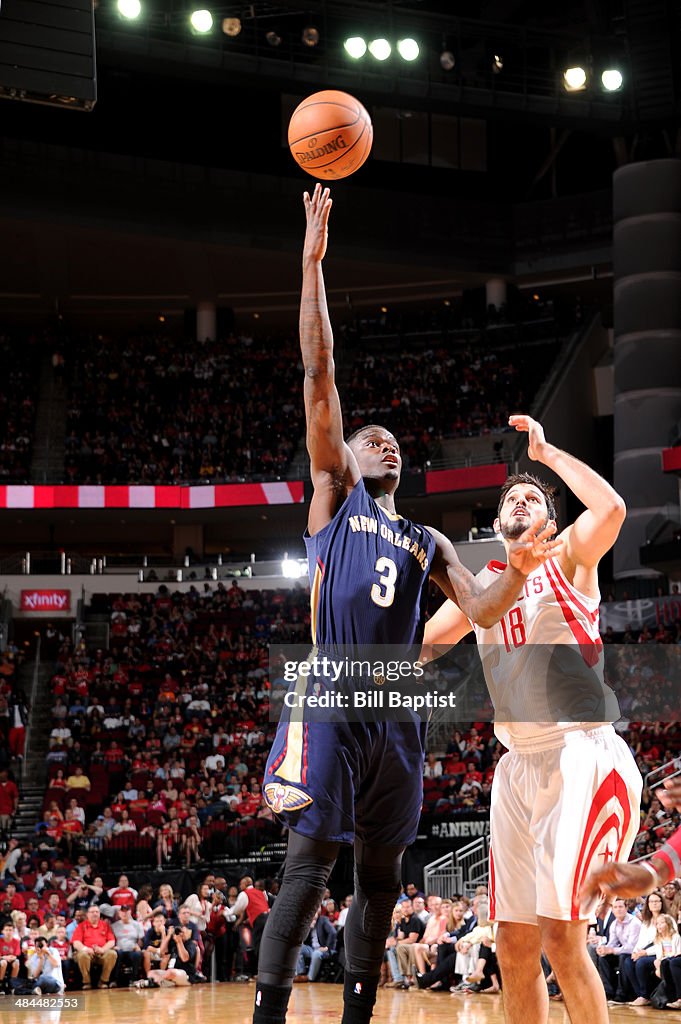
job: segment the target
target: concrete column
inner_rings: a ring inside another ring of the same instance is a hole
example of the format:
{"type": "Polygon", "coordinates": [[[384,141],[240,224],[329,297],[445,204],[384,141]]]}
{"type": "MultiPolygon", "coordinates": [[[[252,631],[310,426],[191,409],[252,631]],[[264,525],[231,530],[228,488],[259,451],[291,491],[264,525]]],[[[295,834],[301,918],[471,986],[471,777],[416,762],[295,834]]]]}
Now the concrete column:
{"type": "Polygon", "coordinates": [[[197,303],[196,326],[196,334],[197,340],[202,341],[206,339],[213,341],[216,337],[216,303],[208,301],[202,301],[197,303]]]}
{"type": "Polygon", "coordinates": [[[633,164],[617,169],[613,179],[614,223],[613,254],[614,270],[614,485],[627,502],[628,514],[613,555],[615,579],[658,575],[654,570],[641,568],[638,549],[645,543],[646,527],[664,504],[675,504],[678,499],[676,478],[662,473],[660,452],[670,443],[670,430],[681,418],[681,160],[666,159],[633,164]]]}

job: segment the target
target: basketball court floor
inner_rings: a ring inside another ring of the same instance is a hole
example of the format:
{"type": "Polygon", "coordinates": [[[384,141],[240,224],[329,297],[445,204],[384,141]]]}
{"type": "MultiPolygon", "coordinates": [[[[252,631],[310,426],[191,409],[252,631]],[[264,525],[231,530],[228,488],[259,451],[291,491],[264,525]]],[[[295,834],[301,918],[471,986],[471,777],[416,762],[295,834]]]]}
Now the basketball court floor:
{"type": "MultiPolygon", "coordinates": [[[[235,984],[205,985],[185,989],[131,990],[105,990],[78,994],[81,1010],[10,1010],[9,999],[0,1001],[2,1024],[118,1024],[164,1024],[169,1021],[179,1024],[250,1024],[255,985],[235,984]]],[[[380,991],[373,1020],[377,1024],[503,1024],[502,996],[465,995],[393,990],[380,991]]],[[[343,988],[339,985],[321,983],[294,987],[287,1024],[336,1024],[340,1019],[343,988]]],[[[637,1021],[658,1024],[663,1021],[681,1020],[681,1013],[626,1007],[611,1008],[610,1019],[615,1024],[637,1021]]],[[[550,1022],[568,1024],[569,1019],[562,1003],[551,1003],[550,1022]]]]}

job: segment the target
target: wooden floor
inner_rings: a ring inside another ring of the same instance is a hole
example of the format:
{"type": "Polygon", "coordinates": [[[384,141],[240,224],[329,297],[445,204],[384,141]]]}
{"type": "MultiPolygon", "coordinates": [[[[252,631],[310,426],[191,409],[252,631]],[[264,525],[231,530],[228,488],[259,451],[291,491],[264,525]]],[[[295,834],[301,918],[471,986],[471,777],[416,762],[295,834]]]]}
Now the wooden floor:
{"type": "MultiPolygon", "coordinates": [[[[119,1024],[226,1024],[250,1024],[255,984],[230,983],[181,989],[95,991],[79,995],[84,1007],[79,1013],[64,1009],[60,1015],[53,1011],[9,1010],[7,999],[0,1001],[0,1017],[3,1024],[119,1024]]],[[[380,991],[373,1020],[378,1024],[503,1024],[502,996],[466,995],[409,991],[380,991]]],[[[322,983],[294,987],[287,1024],[336,1024],[340,1019],[342,1000],[342,986],[322,983]]],[[[615,1007],[611,1009],[610,1021],[619,1023],[637,1021],[657,1024],[681,1019],[681,1013],[652,1010],[648,1008],[615,1007]]],[[[551,1003],[550,1023],[570,1022],[563,1005],[551,1003]]]]}

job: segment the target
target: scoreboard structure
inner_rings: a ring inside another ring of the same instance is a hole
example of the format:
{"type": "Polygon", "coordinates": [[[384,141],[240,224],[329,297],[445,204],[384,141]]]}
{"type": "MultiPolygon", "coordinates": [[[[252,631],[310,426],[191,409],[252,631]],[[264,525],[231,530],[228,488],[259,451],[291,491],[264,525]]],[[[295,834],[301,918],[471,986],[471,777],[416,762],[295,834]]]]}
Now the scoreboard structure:
{"type": "Polygon", "coordinates": [[[0,16],[0,97],[85,111],[93,110],[97,97],[94,7],[91,0],[3,0],[0,16]]]}

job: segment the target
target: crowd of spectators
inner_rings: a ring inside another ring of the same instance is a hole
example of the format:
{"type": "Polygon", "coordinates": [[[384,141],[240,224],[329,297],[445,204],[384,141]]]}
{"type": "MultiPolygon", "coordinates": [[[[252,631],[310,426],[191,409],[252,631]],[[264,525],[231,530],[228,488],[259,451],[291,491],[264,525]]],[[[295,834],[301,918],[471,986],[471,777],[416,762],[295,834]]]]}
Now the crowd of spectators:
{"type": "Polygon", "coordinates": [[[248,980],[257,970],[257,945],[255,937],[275,897],[277,886],[243,876],[238,884],[229,884],[224,875],[207,872],[192,893],[176,893],[167,881],[134,888],[125,873],[106,884],[95,863],[82,853],[73,861],[41,859],[37,850],[26,848],[0,864],[0,993],[55,993],[70,989],[129,987],[183,986],[208,981],[248,980]]]}
{"type": "Polygon", "coordinates": [[[541,345],[516,345],[495,348],[486,337],[476,341],[464,340],[456,344],[439,342],[427,345],[410,343],[393,352],[367,350],[355,357],[349,383],[343,389],[343,402],[347,429],[354,430],[369,422],[377,422],[389,429],[399,441],[407,468],[421,470],[427,461],[439,457],[443,439],[470,437],[508,431],[508,417],[514,410],[528,408],[532,398],[549,369],[558,345],[549,341],[541,345]]]}
{"type": "Polygon", "coordinates": [[[250,335],[244,334],[218,342],[202,342],[158,336],[115,338],[100,335],[74,347],[67,362],[67,408],[65,480],[70,483],[144,483],[151,484],[206,483],[283,478],[303,429],[300,352],[297,341],[290,335],[261,338],[256,343],[250,335]]]}
{"type": "MultiPolygon", "coordinates": [[[[100,334],[18,342],[16,337],[0,336],[0,348],[6,373],[0,393],[0,483],[29,483],[40,375],[35,372],[36,358],[51,348],[54,384],[66,400],[64,482],[78,484],[139,483],[156,484],[233,482],[284,478],[303,434],[302,369],[298,338],[292,331],[257,336],[245,330],[211,343],[161,334],[118,336],[100,334]]],[[[401,439],[408,469],[419,470],[436,455],[444,438],[474,436],[505,429],[508,411],[525,407],[546,374],[557,348],[555,319],[525,310],[530,321],[512,324],[489,317],[484,327],[458,317],[458,326],[432,311],[423,311],[413,323],[361,322],[338,329],[339,365],[347,379],[342,388],[347,429],[378,419],[401,439]],[[376,355],[368,355],[361,336],[376,330],[394,332],[376,355]]]]}
{"type": "MultiPolygon", "coordinates": [[[[4,945],[21,952],[0,954],[0,982],[22,981],[48,991],[53,967],[50,942],[68,966],[74,984],[88,984],[92,944],[72,937],[76,927],[98,912],[115,937],[94,945],[117,956],[94,957],[105,985],[126,965],[125,980],[185,985],[196,979],[161,974],[170,941],[182,943],[198,973],[206,949],[189,934],[169,933],[168,919],[179,907],[159,876],[157,899],[163,901],[166,917],[154,919],[150,892],[138,893],[130,917],[112,901],[111,890],[127,888],[127,879],[102,881],[111,870],[110,852],[140,850],[147,870],[185,867],[206,869],[229,835],[240,835],[248,845],[282,833],[261,796],[262,771],[273,734],[268,644],[305,641],[310,630],[308,589],[248,591],[234,583],[202,583],[175,592],[162,585],[151,594],[96,595],[91,610],[109,617],[110,647],[91,651],[83,640],[52,636],[57,667],[51,680],[52,719],[47,756],[50,783],[32,840],[21,843],[12,838],[0,860],[0,910],[9,913],[13,933],[3,930],[4,945]],[[45,923],[50,931],[44,950],[34,945],[45,923]],[[128,939],[142,928],[128,949],[118,941],[116,928],[128,939]],[[155,952],[146,955],[143,946],[150,933],[155,952]],[[147,901],[140,918],[138,895],[147,901]]],[[[454,893],[452,900],[410,892],[411,904],[400,901],[386,949],[385,982],[399,988],[422,987],[495,992],[502,983],[494,955],[494,937],[482,915],[454,893]],[[475,916],[470,936],[459,930],[475,916]]],[[[503,751],[488,722],[462,724],[439,749],[431,749],[424,765],[424,814],[436,817],[488,811],[494,769],[503,751]]],[[[649,1000],[659,972],[676,969],[653,963],[668,956],[635,956],[623,975],[618,953],[592,937],[589,941],[608,991],[614,999],[649,1000]]],[[[630,719],[619,725],[644,777],[664,763],[679,767],[680,721],[651,723],[630,719]]],[[[342,948],[335,919],[338,911],[329,893],[298,962],[299,981],[323,978],[325,959],[337,964],[342,948]]],[[[634,644],[655,689],[664,684],[650,658],[679,639],[678,623],[655,631],[643,629],[604,636],[605,645],[634,644]]],[[[14,717],[0,714],[15,749],[22,745],[21,696],[14,679],[22,654],[10,644],[0,667],[0,701],[14,708],[14,717]]],[[[650,854],[678,825],[646,786],[636,854],[650,854]]],[[[252,970],[253,928],[244,923],[230,943],[229,971],[218,965],[219,980],[252,970]]],[[[17,795],[11,776],[0,774],[0,807],[8,806],[0,825],[10,831],[17,795]]],[[[681,898],[675,886],[664,897],[675,903],[661,949],[673,951],[681,898]]],[[[597,938],[611,937],[609,921],[595,924],[597,938]]]]}
{"type": "Polygon", "coordinates": [[[36,340],[32,339],[21,345],[16,339],[0,334],[0,357],[3,367],[3,376],[0,388],[0,484],[18,484],[27,483],[29,479],[34,436],[38,375],[36,371],[36,340]]]}
{"type": "MultiPolygon", "coordinates": [[[[110,648],[90,651],[84,641],[62,640],[56,655],[56,670],[52,679],[52,723],[47,754],[49,782],[35,835],[44,849],[57,849],[65,856],[78,849],[91,853],[135,847],[141,859],[159,869],[169,865],[193,866],[229,835],[249,841],[257,835],[279,836],[278,827],[260,792],[264,766],[276,727],[270,720],[270,702],[281,691],[269,665],[269,643],[304,643],[310,629],[309,597],[305,586],[290,590],[244,590],[236,583],[204,583],[176,592],[161,584],[155,594],[95,595],[91,609],[110,618],[110,648]]],[[[488,811],[495,766],[504,751],[487,720],[454,729],[448,739],[431,748],[424,766],[424,814],[436,817],[488,811]]],[[[681,729],[678,722],[648,724],[632,716],[617,725],[631,746],[643,777],[662,764],[676,761],[681,729]]],[[[649,689],[658,695],[668,684],[654,660],[669,636],[678,634],[678,623],[646,643],[647,629],[626,634],[637,646],[637,659],[618,658],[623,681],[617,692],[625,714],[629,709],[628,693],[641,691],[641,670],[649,666],[649,689]]],[[[648,853],[675,825],[646,788],[638,853],[648,853]]],[[[606,653],[619,655],[619,644],[606,653]]]]}
{"type": "Polygon", "coordinates": [[[225,833],[243,837],[253,834],[280,835],[271,812],[261,797],[261,781],[274,727],[270,722],[269,643],[302,642],[309,631],[309,596],[306,590],[242,590],[234,580],[232,586],[208,583],[172,593],[162,584],[154,595],[96,595],[92,607],[110,618],[110,648],[91,651],[83,640],[60,642],[52,683],[52,724],[47,755],[49,781],[44,800],[44,817],[35,827],[41,846],[58,848],[65,854],[79,848],[90,852],[124,848],[127,843],[145,851],[158,870],[171,863],[190,867],[225,833]]]}

